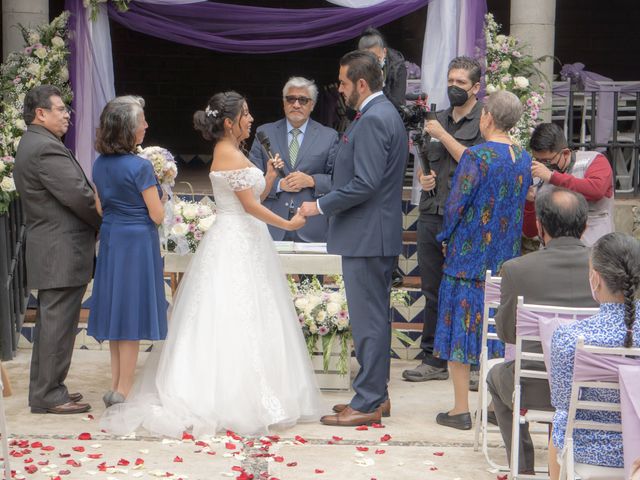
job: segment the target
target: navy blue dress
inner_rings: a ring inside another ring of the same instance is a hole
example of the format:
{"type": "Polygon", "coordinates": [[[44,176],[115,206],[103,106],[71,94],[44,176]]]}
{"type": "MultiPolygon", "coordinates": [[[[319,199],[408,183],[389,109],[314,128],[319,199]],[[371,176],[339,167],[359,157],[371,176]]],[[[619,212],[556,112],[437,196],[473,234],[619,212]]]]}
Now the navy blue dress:
{"type": "Polygon", "coordinates": [[[141,192],[155,185],[159,187],[151,163],[133,154],[120,155],[100,155],[93,164],[93,177],[103,210],[103,216],[88,326],[88,334],[99,340],[160,340],[166,338],[167,328],[166,303],[164,291],[163,264],[160,252],[158,229],[150,217],[141,192]]]}

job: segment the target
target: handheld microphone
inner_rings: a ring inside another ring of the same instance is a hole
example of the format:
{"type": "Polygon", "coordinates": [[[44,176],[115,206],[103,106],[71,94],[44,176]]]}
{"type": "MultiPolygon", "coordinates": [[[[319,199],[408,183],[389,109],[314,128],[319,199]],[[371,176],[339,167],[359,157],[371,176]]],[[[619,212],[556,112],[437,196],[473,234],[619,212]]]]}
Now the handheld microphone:
{"type": "MultiPolygon", "coordinates": [[[[430,174],[431,170],[430,164],[429,160],[422,155],[420,155],[420,161],[423,172],[426,175],[430,174]]],[[[431,102],[429,110],[425,114],[426,120],[437,120],[436,113],[436,104],[431,102]]],[[[427,196],[431,197],[435,197],[437,193],[436,188],[435,188],[427,192],[425,192],[427,196]]],[[[425,134],[425,141],[429,142],[431,141],[431,137],[425,134]]]]}
{"type": "MultiPolygon", "coordinates": [[[[272,160],[274,156],[273,155],[270,148],[271,147],[269,138],[263,131],[259,131],[256,135],[257,139],[267,154],[270,160],[272,160]]],[[[285,175],[282,169],[276,169],[280,177],[284,178],[285,175]]]]}

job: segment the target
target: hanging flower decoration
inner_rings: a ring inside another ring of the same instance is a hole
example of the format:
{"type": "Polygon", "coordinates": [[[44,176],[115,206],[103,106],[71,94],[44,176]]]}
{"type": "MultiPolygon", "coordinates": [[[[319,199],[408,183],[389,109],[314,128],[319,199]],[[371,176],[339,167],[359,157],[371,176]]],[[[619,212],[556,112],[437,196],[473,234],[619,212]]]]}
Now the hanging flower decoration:
{"type": "Polygon", "coordinates": [[[27,127],[22,117],[24,99],[27,92],[36,86],[43,84],[50,84],[60,88],[64,102],[70,104],[72,99],[67,62],[69,51],[65,42],[69,13],[65,12],[48,24],[29,29],[18,24],[25,42],[24,50],[10,53],[6,60],[0,67],[0,214],[5,213],[10,203],[16,196],[15,186],[12,174],[15,154],[21,137],[27,127]]]}
{"type": "Polygon", "coordinates": [[[129,8],[129,4],[133,0],[83,0],[83,4],[85,8],[90,9],[90,17],[92,21],[96,21],[99,11],[99,4],[105,4],[109,1],[115,5],[119,12],[126,12],[129,8]]]}
{"type": "Polygon", "coordinates": [[[485,75],[486,87],[486,93],[490,94],[498,90],[507,90],[518,96],[523,104],[524,112],[519,122],[510,133],[514,141],[523,147],[528,149],[529,141],[532,131],[540,121],[540,111],[544,102],[543,92],[546,84],[534,81],[532,77],[545,78],[538,66],[545,57],[535,58],[523,52],[526,46],[514,37],[505,35],[499,33],[501,26],[496,23],[492,14],[486,14],[484,30],[486,42],[486,71],[485,75]]]}

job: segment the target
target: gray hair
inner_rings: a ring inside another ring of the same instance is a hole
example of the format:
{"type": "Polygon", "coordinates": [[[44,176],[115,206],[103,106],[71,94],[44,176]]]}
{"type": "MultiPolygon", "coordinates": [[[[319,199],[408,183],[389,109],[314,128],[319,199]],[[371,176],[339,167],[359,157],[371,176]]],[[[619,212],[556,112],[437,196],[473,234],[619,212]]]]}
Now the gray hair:
{"type": "Polygon", "coordinates": [[[548,235],[552,238],[566,237],[581,238],[587,226],[588,209],[588,205],[586,200],[582,194],[560,187],[548,184],[545,184],[537,193],[535,200],[535,207],[536,215],[542,226],[548,235]]]}
{"type": "Polygon", "coordinates": [[[487,97],[484,106],[485,111],[491,114],[496,127],[500,130],[506,132],[512,129],[519,121],[523,113],[524,108],[518,97],[513,93],[503,90],[498,90],[487,97]]]}
{"type": "Polygon", "coordinates": [[[136,146],[136,132],[139,122],[138,117],[143,111],[144,100],[140,97],[130,95],[117,97],[110,101],[103,110],[100,117],[100,125],[97,131],[95,149],[102,154],[119,154],[128,153],[134,151],[136,146]]]}
{"type": "Polygon", "coordinates": [[[317,100],[318,94],[318,89],[314,81],[303,77],[293,77],[288,78],[289,79],[283,88],[282,95],[283,93],[283,99],[291,88],[302,88],[307,89],[310,97],[315,104],[317,100]]]}

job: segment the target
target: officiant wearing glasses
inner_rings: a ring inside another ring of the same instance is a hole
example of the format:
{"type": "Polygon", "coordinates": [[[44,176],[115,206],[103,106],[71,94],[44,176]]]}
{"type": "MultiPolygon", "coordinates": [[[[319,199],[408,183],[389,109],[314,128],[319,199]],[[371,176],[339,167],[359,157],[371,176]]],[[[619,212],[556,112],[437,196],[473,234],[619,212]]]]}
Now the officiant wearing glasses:
{"type": "MultiPolygon", "coordinates": [[[[269,138],[272,155],[279,154],[284,164],[279,177],[264,200],[264,205],[275,213],[285,218],[289,218],[294,215],[298,207],[305,201],[314,201],[330,191],[334,152],[338,139],[337,131],[324,126],[310,118],[317,99],[318,89],[313,81],[302,77],[290,77],[283,89],[283,105],[285,118],[277,121],[259,126],[249,156],[250,160],[266,173],[269,156],[258,140],[258,135],[261,131],[269,138]]],[[[274,240],[280,241],[313,242],[326,242],[328,223],[324,216],[308,218],[306,225],[299,230],[290,232],[271,226],[269,230],[274,240]]]]}

